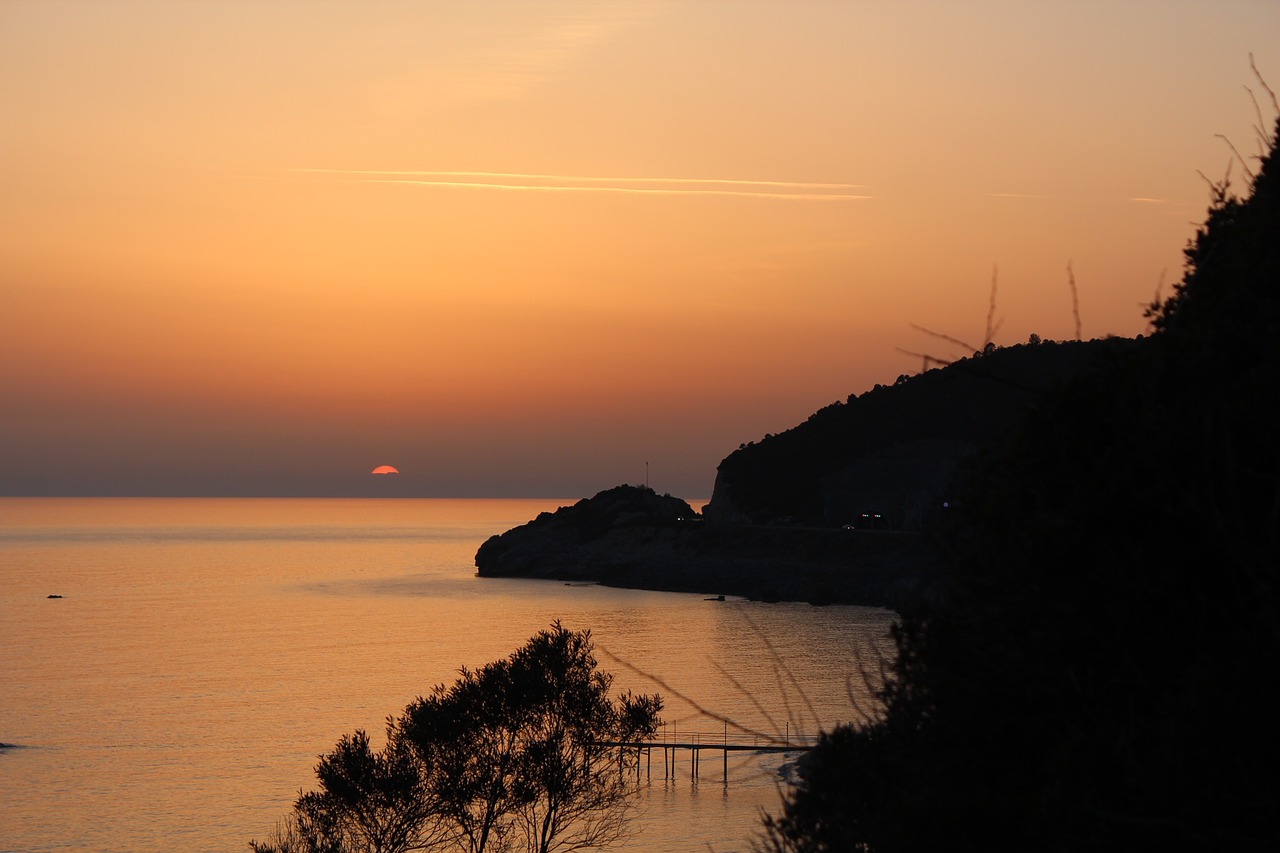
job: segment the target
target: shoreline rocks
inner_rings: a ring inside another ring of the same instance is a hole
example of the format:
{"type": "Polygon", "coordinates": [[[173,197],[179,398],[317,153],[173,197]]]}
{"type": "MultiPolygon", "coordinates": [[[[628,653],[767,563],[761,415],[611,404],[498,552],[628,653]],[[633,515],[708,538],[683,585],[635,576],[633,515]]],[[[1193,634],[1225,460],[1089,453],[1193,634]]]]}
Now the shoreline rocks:
{"type": "Polygon", "coordinates": [[[905,532],[720,524],[704,521],[686,502],[636,486],[618,486],[491,538],[479,548],[475,560],[479,576],[540,578],[595,583],[619,587],[739,596],[762,601],[803,601],[815,604],[853,604],[904,609],[936,587],[938,556],[926,536],[905,532]]]}

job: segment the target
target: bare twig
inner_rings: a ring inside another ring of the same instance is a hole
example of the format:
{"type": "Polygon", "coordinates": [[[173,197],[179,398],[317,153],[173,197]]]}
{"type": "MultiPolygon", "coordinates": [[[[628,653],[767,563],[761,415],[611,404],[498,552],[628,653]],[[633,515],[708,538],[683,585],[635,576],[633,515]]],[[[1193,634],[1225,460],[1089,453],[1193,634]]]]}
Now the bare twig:
{"type": "Polygon", "coordinates": [[[1254,173],[1249,168],[1245,159],[1240,153],[1232,141],[1227,136],[1219,133],[1214,136],[1223,140],[1230,149],[1235,157],[1240,163],[1243,170],[1251,181],[1255,178],[1254,173]]]}
{"type": "Polygon", "coordinates": [[[923,370],[928,371],[930,363],[940,366],[946,366],[953,363],[953,360],[942,359],[926,353],[920,353],[897,347],[898,351],[911,356],[918,357],[923,359],[923,370]]]}
{"type": "MultiPolygon", "coordinates": [[[[1228,160],[1223,179],[1216,182],[1210,179],[1198,169],[1197,174],[1203,179],[1210,189],[1211,202],[1217,204],[1224,202],[1230,195],[1230,179],[1232,166],[1234,162],[1234,157],[1228,160]]],[[[1192,225],[1199,225],[1193,221],[1192,225]]]]}
{"type": "Polygon", "coordinates": [[[726,716],[710,710],[691,697],[671,686],[658,676],[637,667],[629,662],[614,655],[606,649],[597,644],[596,649],[615,663],[658,686],[662,691],[690,705],[699,715],[717,721],[738,732],[758,738],[764,742],[781,743],[782,739],[773,734],[759,731],[744,725],[726,716]]]}
{"type": "Polygon", "coordinates": [[[1249,56],[1250,67],[1259,83],[1264,88],[1268,94],[1272,104],[1273,110],[1280,116],[1280,100],[1278,100],[1276,94],[1266,82],[1257,68],[1252,51],[1249,56]]]}
{"type": "Polygon", "coordinates": [[[892,664],[878,648],[876,653],[877,661],[878,677],[874,677],[855,646],[855,655],[862,684],[864,690],[879,707],[869,711],[864,708],[853,688],[853,675],[846,677],[846,694],[856,714],[854,722],[859,725],[870,724],[883,717],[884,708],[883,689],[892,677],[892,664]]]}
{"type": "Polygon", "coordinates": [[[1256,123],[1254,127],[1255,134],[1259,148],[1259,157],[1265,156],[1266,151],[1269,150],[1270,137],[1268,133],[1264,128],[1264,124],[1260,107],[1257,99],[1252,89],[1247,85],[1243,87],[1249,95],[1255,111],[1256,123]]]}
{"type": "Polygon", "coordinates": [[[947,335],[930,330],[917,324],[911,323],[911,327],[934,337],[948,342],[972,352],[978,351],[978,349],[967,343],[947,335]]]}
{"type": "Polygon", "coordinates": [[[999,324],[995,321],[997,288],[998,276],[998,266],[993,263],[993,269],[985,334],[983,347],[991,343],[999,324]]]}
{"type": "Polygon", "coordinates": [[[781,674],[785,673],[792,686],[803,702],[811,719],[816,727],[821,727],[822,722],[807,692],[797,679],[795,675],[790,668],[783,665],[782,658],[767,635],[749,616],[745,611],[739,609],[738,614],[764,644],[774,665],[775,673],[778,677],[779,688],[786,707],[789,719],[795,720],[798,725],[802,722],[796,717],[792,715],[788,700],[789,692],[786,685],[782,679],[781,674]]]}
{"type": "Polygon", "coordinates": [[[1161,271],[1158,280],[1153,299],[1150,306],[1153,310],[1162,304],[1162,292],[1167,272],[1167,267],[1163,267],[1161,271]]]}
{"type": "Polygon", "coordinates": [[[1075,325],[1075,330],[1076,340],[1082,340],[1082,327],[1079,310],[1078,291],[1073,270],[1072,262],[1069,259],[1066,270],[1068,277],[1068,282],[1072,298],[1072,306],[1075,325]]]}
{"type": "Polygon", "coordinates": [[[719,662],[713,661],[713,665],[729,682],[734,688],[740,692],[763,717],[774,731],[775,735],[781,734],[783,729],[755,695],[740,683],[738,679],[727,671],[719,662]]]}
{"type": "MultiPolygon", "coordinates": [[[[1254,128],[1259,148],[1258,160],[1263,160],[1268,152],[1274,145],[1274,122],[1269,124],[1264,120],[1258,100],[1253,90],[1246,84],[1245,89],[1248,93],[1254,108],[1256,120],[1254,128]]],[[[1277,98],[1276,94],[1265,81],[1257,67],[1252,52],[1249,56],[1250,66],[1255,78],[1268,95],[1270,99],[1273,112],[1280,118],[1280,102],[1277,98]]]]}

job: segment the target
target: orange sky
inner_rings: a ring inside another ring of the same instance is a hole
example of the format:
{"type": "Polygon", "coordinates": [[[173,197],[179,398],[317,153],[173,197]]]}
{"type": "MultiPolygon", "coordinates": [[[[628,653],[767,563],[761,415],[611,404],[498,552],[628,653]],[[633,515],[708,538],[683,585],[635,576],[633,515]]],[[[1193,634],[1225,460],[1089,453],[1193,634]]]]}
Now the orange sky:
{"type": "Polygon", "coordinates": [[[920,368],[915,352],[963,354],[911,327],[914,323],[981,346],[994,267],[998,269],[996,344],[1076,336],[1066,265],[1074,269],[1083,337],[1143,333],[1142,306],[1180,277],[1183,247],[1208,204],[1204,174],[1220,178],[1231,155],[1222,133],[1247,155],[1257,152],[1252,87],[1269,122],[1273,114],[1248,61],[1280,89],[1280,2],[490,2],[0,2],[0,17],[0,494],[405,494],[581,497],[623,482],[644,482],[691,499],[709,497],[718,461],[742,443],[793,426],[818,408],[920,368]],[[399,478],[369,476],[378,464],[396,465],[399,478]]]}

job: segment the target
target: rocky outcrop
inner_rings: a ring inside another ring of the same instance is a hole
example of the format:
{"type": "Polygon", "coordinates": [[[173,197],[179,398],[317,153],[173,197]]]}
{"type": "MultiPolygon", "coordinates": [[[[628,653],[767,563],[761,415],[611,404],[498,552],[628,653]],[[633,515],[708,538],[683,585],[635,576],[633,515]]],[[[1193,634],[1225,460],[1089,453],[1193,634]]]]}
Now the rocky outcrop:
{"type": "Polygon", "coordinates": [[[724,525],[705,522],[683,501],[635,486],[619,486],[488,539],[475,555],[479,575],[489,577],[516,576],[600,583],[614,586],[737,596],[766,601],[806,601],[817,604],[847,603],[902,608],[930,592],[936,582],[936,555],[925,537],[910,534],[844,529],[724,525]]]}
{"type": "Polygon", "coordinates": [[[621,485],[552,512],[541,513],[531,522],[490,538],[478,550],[475,560],[480,576],[577,577],[571,572],[586,554],[605,554],[609,543],[632,538],[639,531],[669,530],[676,525],[700,517],[686,501],[666,495],[660,496],[647,487],[621,485]]]}

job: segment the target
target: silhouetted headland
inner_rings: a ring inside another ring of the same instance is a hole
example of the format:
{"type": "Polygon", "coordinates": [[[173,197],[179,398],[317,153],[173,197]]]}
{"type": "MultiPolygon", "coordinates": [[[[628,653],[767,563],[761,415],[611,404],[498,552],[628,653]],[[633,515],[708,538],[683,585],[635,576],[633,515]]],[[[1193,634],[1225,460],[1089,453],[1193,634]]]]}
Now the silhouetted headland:
{"type": "Polygon", "coordinates": [[[1048,389],[1090,370],[1112,354],[1132,348],[1133,340],[1110,339],[1085,342],[1043,342],[987,351],[824,408],[793,429],[741,447],[720,464],[712,499],[700,515],[686,501],[639,486],[617,486],[487,540],[475,555],[480,576],[511,576],[597,582],[614,586],[741,596],[759,600],[859,604],[903,609],[944,593],[934,535],[948,523],[947,513],[979,453],[1005,438],[1048,389]]]}
{"type": "Polygon", "coordinates": [[[639,486],[621,485],[486,540],[477,553],[476,564],[481,577],[511,576],[597,582],[612,586],[739,596],[768,601],[793,600],[828,603],[894,604],[912,591],[906,589],[920,574],[919,567],[932,563],[932,551],[922,536],[881,532],[862,533],[843,529],[706,523],[685,501],[639,486]]]}

